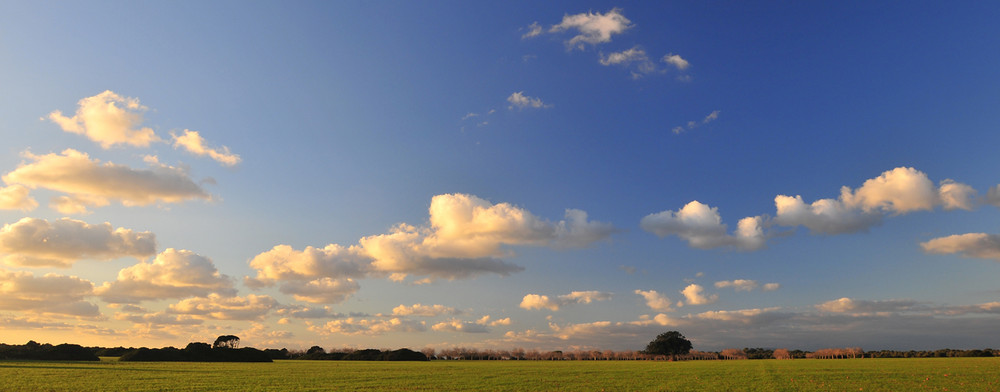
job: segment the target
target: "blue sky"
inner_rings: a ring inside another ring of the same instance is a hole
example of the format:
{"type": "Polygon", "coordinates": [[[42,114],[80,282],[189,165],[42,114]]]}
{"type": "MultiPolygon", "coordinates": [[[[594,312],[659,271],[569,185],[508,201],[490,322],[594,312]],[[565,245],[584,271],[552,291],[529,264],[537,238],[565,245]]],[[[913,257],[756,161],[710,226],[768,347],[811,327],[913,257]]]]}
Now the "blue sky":
{"type": "Polygon", "coordinates": [[[5,343],[36,341],[165,346],[235,334],[254,347],[451,347],[637,350],[662,331],[679,330],[701,351],[753,346],[811,349],[850,346],[908,349],[997,347],[998,297],[1000,180],[994,171],[1000,98],[997,6],[980,2],[940,3],[552,2],[346,2],[242,3],[17,2],[0,5],[0,126],[4,141],[0,158],[0,328],[5,343]]]}

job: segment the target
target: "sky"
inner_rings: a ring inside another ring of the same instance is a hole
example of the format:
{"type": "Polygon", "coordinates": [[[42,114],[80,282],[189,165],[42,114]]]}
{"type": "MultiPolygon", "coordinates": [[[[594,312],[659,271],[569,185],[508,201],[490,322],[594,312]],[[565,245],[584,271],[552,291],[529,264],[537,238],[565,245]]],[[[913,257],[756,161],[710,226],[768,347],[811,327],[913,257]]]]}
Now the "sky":
{"type": "Polygon", "coordinates": [[[231,334],[256,348],[452,348],[568,350],[639,350],[661,332],[680,330],[701,351],[751,347],[806,349],[857,347],[872,349],[1000,348],[1000,187],[995,148],[1000,144],[999,5],[989,2],[696,2],[512,1],[90,2],[8,1],[0,9],[0,343],[21,344],[30,341],[108,346],[179,346],[231,334]]]}

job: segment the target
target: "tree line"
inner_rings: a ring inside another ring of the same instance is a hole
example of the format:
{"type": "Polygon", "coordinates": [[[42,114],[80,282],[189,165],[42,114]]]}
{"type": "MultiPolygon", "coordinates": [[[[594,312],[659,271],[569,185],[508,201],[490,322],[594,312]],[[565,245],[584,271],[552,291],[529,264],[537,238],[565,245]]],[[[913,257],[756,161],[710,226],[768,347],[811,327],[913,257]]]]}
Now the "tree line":
{"type": "Polygon", "coordinates": [[[613,351],[609,350],[540,351],[536,349],[515,348],[508,350],[482,349],[463,347],[442,349],[426,348],[416,352],[406,348],[394,350],[360,349],[335,349],[328,352],[318,345],[305,350],[239,348],[240,339],[233,335],[220,335],[213,344],[192,342],[184,348],[84,347],[74,344],[41,344],[31,341],[23,345],[0,344],[0,359],[31,360],[68,360],[97,361],[101,356],[118,357],[122,361],[186,361],[209,362],[268,362],[287,359],[310,360],[418,361],[441,360],[697,360],[807,359],[880,358],[979,357],[1000,356],[1000,351],[988,348],[967,350],[943,349],[928,351],[907,351],[885,350],[866,352],[859,347],[829,348],[812,351],[762,348],[732,348],[714,352],[693,350],[692,343],[677,331],[670,331],[659,335],[642,350],[613,351]]]}

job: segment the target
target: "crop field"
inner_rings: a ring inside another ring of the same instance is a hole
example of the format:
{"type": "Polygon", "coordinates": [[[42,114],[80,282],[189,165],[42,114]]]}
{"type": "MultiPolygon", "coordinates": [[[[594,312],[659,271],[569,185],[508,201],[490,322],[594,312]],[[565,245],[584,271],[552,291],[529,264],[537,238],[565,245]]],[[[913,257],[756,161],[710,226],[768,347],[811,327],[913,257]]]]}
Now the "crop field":
{"type": "Polygon", "coordinates": [[[698,390],[729,391],[977,391],[1000,390],[1000,358],[979,358],[783,360],[698,361],[676,362],[636,361],[446,361],[420,362],[280,361],[272,363],[210,363],[124,362],[105,357],[101,362],[0,361],[0,390],[11,391],[383,391],[680,391],[698,390]]]}

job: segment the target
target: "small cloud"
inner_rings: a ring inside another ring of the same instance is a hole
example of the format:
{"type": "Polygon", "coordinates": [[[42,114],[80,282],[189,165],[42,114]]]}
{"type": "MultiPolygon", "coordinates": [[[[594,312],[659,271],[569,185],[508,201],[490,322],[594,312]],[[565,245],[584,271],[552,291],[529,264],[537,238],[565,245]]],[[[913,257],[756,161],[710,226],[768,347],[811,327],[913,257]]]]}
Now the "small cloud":
{"type": "Polygon", "coordinates": [[[596,291],[574,291],[569,294],[557,296],[554,300],[545,295],[530,294],[525,295],[520,305],[521,308],[532,310],[545,309],[556,311],[565,306],[575,304],[588,304],[594,301],[600,301],[609,300],[612,295],[611,293],[596,291]]]}
{"type": "Polygon", "coordinates": [[[35,209],[38,205],[37,201],[29,196],[30,189],[20,184],[15,184],[5,187],[0,187],[0,210],[14,210],[29,211],[35,209]]]}
{"type": "Polygon", "coordinates": [[[735,289],[735,291],[751,291],[758,287],[758,283],[756,281],[752,280],[736,279],[738,280],[727,281],[723,281],[715,282],[714,286],[717,288],[724,288],[731,287],[735,289]]]}
{"type": "Polygon", "coordinates": [[[398,316],[410,316],[433,317],[444,315],[453,315],[461,313],[454,308],[441,305],[423,305],[418,303],[411,306],[401,305],[398,306],[393,309],[393,315],[398,316]]]}
{"type": "Polygon", "coordinates": [[[538,36],[542,33],[543,29],[541,25],[536,21],[531,24],[526,28],[527,32],[522,35],[521,38],[524,39],[532,38],[538,36]]]}
{"type": "Polygon", "coordinates": [[[548,32],[553,33],[569,30],[576,30],[579,34],[566,41],[567,48],[575,47],[582,50],[585,44],[596,45],[602,43],[610,42],[612,35],[622,33],[632,26],[630,21],[624,17],[621,9],[615,8],[605,13],[595,13],[591,12],[572,15],[565,15],[561,23],[550,28],[548,32]]]}
{"type": "Polygon", "coordinates": [[[461,120],[467,120],[467,119],[479,116],[479,114],[473,112],[469,112],[469,113],[462,117],[461,120]]]}
{"type": "Polygon", "coordinates": [[[667,297],[654,290],[645,291],[641,290],[635,290],[634,293],[641,296],[645,299],[647,305],[650,309],[662,312],[666,312],[675,310],[671,306],[672,301],[667,297]]]}
{"type": "Polygon", "coordinates": [[[94,96],[81,99],[78,103],[79,107],[73,117],[67,117],[57,110],[50,113],[48,118],[60,126],[64,131],[84,135],[101,145],[105,150],[117,145],[122,144],[138,147],[148,147],[151,143],[161,141],[151,128],[142,127],[143,113],[148,109],[140,104],[138,98],[123,97],[109,90],[94,96]]]}
{"type": "Polygon", "coordinates": [[[704,290],[702,286],[695,284],[691,284],[680,292],[686,297],[686,304],[691,305],[702,305],[714,303],[718,299],[718,295],[714,294],[706,296],[702,294],[703,290],[704,290]]]}
{"type": "Polygon", "coordinates": [[[170,134],[174,141],[173,145],[175,149],[182,148],[193,154],[201,156],[208,156],[214,160],[225,166],[232,167],[240,163],[241,159],[239,155],[231,153],[228,147],[222,145],[219,149],[207,147],[204,140],[197,131],[193,131],[185,129],[180,136],[172,132],[170,134]]]}
{"type": "Polygon", "coordinates": [[[670,53],[661,58],[663,62],[673,66],[682,71],[686,69],[690,66],[689,62],[681,57],[680,55],[677,55],[670,53]]]}
{"type": "Polygon", "coordinates": [[[507,108],[511,110],[515,108],[519,109],[530,108],[534,108],[538,109],[551,107],[551,105],[545,104],[541,99],[534,97],[524,95],[522,91],[513,93],[506,99],[511,105],[507,108]]]}
{"type": "Polygon", "coordinates": [[[675,235],[687,241],[690,246],[703,249],[708,249],[722,247],[732,247],[743,250],[757,250],[763,248],[767,239],[763,231],[763,216],[747,217],[740,220],[736,231],[732,234],[727,234],[727,226],[721,222],[717,209],[697,201],[692,201],[676,212],[670,210],[648,215],[640,220],[640,227],[661,237],[675,235]]]}
{"type": "Polygon", "coordinates": [[[924,252],[935,254],[959,254],[964,257],[990,259],[1000,261],[1000,235],[981,233],[968,233],[936,238],[920,244],[924,252]]]}
{"type": "Polygon", "coordinates": [[[720,110],[714,110],[709,114],[704,117],[701,121],[688,121],[685,126],[678,126],[674,127],[671,131],[675,134],[679,134],[687,130],[692,130],[697,128],[701,126],[712,122],[718,119],[721,112],[720,110]]]}

